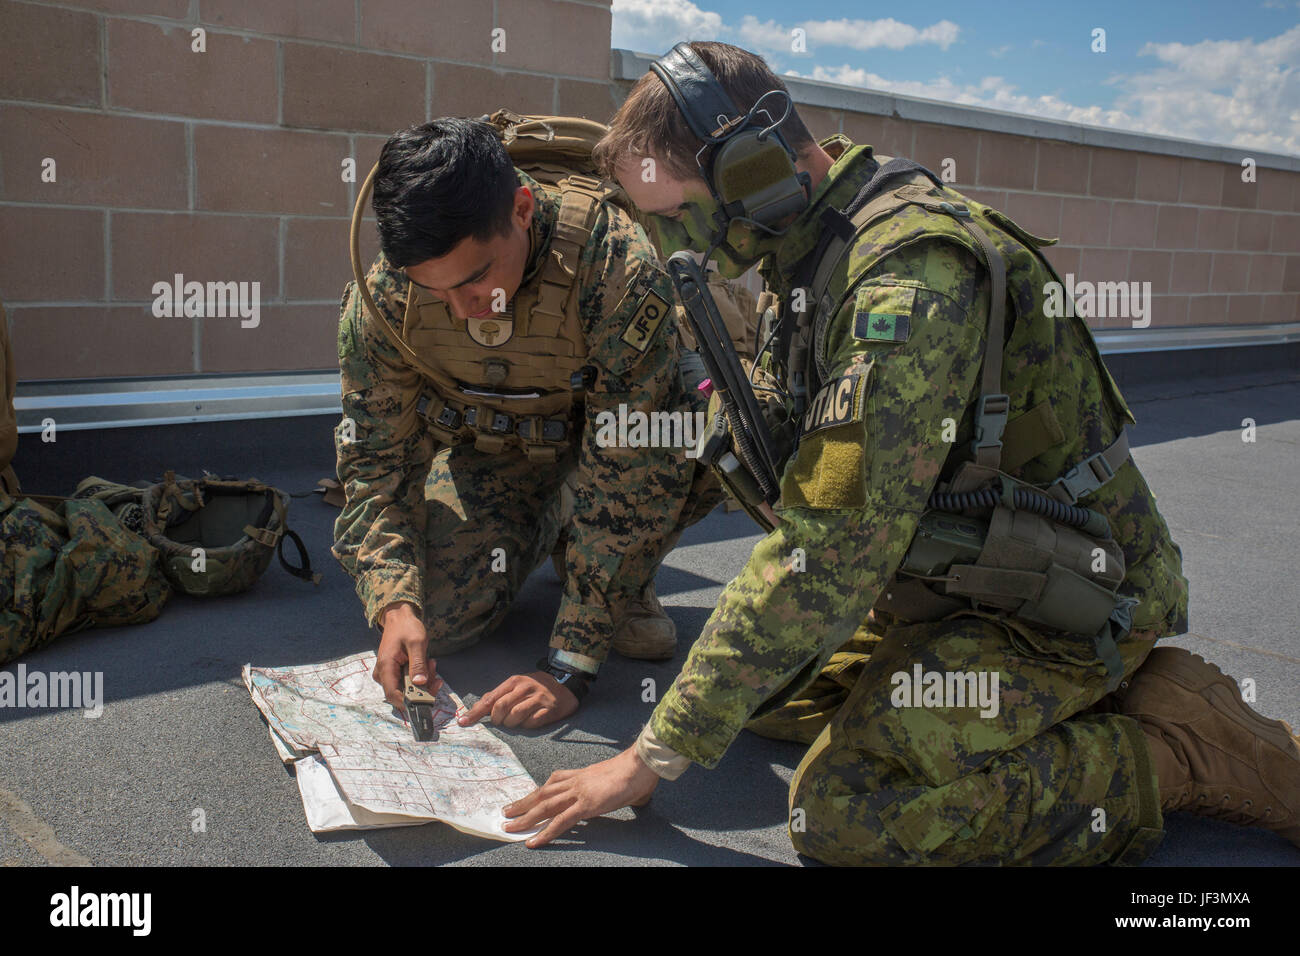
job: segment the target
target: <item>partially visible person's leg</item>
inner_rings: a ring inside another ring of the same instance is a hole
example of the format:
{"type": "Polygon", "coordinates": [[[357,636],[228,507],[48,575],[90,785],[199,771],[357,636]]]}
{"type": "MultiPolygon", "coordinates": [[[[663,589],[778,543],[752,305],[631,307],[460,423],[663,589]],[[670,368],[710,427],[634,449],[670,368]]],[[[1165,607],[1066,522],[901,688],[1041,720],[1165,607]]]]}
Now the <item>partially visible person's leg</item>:
{"type": "Polygon", "coordinates": [[[552,464],[531,463],[521,451],[488,455],[469,445],[442,448],[435,456],[425,488],[427,506],[424,621],[430,639],[429,652],[434,658],[468,648],[499,625],[527,577],[552,551],[560,532],[560,488],[573,464],[571,456],[552,464]]]}
{"type": "MultiPolygon", "coordinates": [[[[1107,672],[1088,639],[1045,635],[983,618],[965,617],[939,622],[890,627],[844,704],[804,757],[790,786],[791,836],[797,850],[824,862],[839,864],[1088,864],[1140,861],[1161,841],[1162,821],[1154,762],[1138,721],[1120,714],[1083,713],[1106,694],[1107,672]]],[[[1130,679],[1155,643],[1149,635],[1134,634],[1119,643],[1125,674],[1130,679]]]]}
{"type": "Polygon", "coordinates": [[[882,638],[883,630],[869,613],[867,620],[860,626],[851,639],[834,653],[813,682],[793,699],[771,713],[753,719],[747,723],[745,729],[764,737],[791,741],[811,745],[830,722],[848,697],[882,638]]]}

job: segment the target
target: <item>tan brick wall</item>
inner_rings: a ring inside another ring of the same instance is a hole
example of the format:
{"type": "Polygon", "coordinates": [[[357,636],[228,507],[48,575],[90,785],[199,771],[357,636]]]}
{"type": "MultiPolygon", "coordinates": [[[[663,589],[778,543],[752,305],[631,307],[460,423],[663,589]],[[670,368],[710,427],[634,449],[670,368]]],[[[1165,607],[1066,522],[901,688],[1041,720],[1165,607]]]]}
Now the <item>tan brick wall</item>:
{"type": "MultiPolygon", "coordinates": [[[[346,226],[358,186],[342,177],[343,161],[354,158],[359,179],[373,164],[388,132],[442,115],[476,115],[500,105],[608,119],[632,84],[610,79],[609,0],[69,0],[65,3],[0,0],[0,279],[22,380],[334,368],[338,298],[349,275],[346,226]],[[242,328],[238,318],[154,318],[152,286],[181,273],[186,280],[259,282],[262,318],[257,328],[242,328]],[[46,158],[56,161],[56,181],[41,180],[46,158]],[[205,30],[206,51],[192,51],[195,28],[205,30]],[[505,50],[491,47],[495,28],[505,29],[505,50]]],[[[1154,327],[1299,321],[1300,300],[1300,174],[1260,167],[1256,184],[1242,184],[1239,167],[1195,158],[1116,149],[806,105],[799,109],[815,136],[841,132],[886,154],[910,156],[941,173],[945,158],[954,160],[957,188],[1006,212],[1034,234],[1061,238],[1047,253],[1058,270],[1080,279],[1151,281],[1155,301],[1154,327]]],[[[374,254],[373,228],[363,240],[366,258],[374,254]]]]}
{"type": "MultiPolygon", "coordinates": [[[[1300,172],[1259,167],[1253,183],[1242,183],[1240,165],[1128,150],[1097,147],[815,107],[808,110],[810,131],[820,137],[839,131],[885,155],[907,155],[940,174],[945,158],[955,161],[955,188],[1003,211],[1035,235],[1060,238],[1046,253],[1060,274],[1073,273],[1077,281],[1150,281],[1153,300],[1151,328],[1163,329],[1199,325],[1243,325],[1300,321],[1300,172]]],[[[1125,319],[1092,319],[1093,328],[1118,329],[1129,327],[1125,319]]]]}
{"type": "MultiPolygon", "coordinates": [[[[477,115],[499,106],[548,113],[560,110],[606,119],[616,106],[609,71],[610,3],[604,0],[77,0],[46,2],[0,1],[0,294],[8,310],[21,381],[335,368],[339,295],[350,275],[346,227],[358,186],[343,179],[343,160],[354,159],[362,179],[391,131],[443,115],[477,115]],[[152,287],[180,273],[186,281],[259,283],[260,323],[246,329],[239,318],[154,317],[152,287]],[[41,180],[46,158],[54,160],[55,181],[41,180]],[[195,28],[204,29],[205,51],[193,50],[195,28]],[[504,49],[493,49],[494,28],[504,29],[504,49]]],[[[362,245],[367,258],[377,249],[371,227],[362,245]]]]}

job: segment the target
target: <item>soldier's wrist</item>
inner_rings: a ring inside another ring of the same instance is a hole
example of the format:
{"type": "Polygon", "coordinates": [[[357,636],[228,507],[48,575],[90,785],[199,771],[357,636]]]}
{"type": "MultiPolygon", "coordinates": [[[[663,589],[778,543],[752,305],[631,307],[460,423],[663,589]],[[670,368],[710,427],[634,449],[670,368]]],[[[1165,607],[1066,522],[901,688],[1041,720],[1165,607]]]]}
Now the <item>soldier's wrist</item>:
{"type": "Polygon", "coordinates": [[[376,619],[378,625],[382,630],[385,626],[390,612],[394,614],[394,620],[407,616],[414,618],[418,615],[419,607],[411,601],[402,600],[388,604],[381,610],[376,619]]]}
{"type": "Polygon", "coordinates": [[[589,656],[552,647],[544,660],[549,664],[574,673],[585,678],[590,681],[594,681],[598,675],[600,667],[600,662],[589,656]]]}
{"type": "Polygon", "coordinates": [[[669,747],[657,738],[647,723],[636,740],[634,748],[641,761],[660,778],[671,781],[679,778],[690,765],[692,761],[669,747]]]}

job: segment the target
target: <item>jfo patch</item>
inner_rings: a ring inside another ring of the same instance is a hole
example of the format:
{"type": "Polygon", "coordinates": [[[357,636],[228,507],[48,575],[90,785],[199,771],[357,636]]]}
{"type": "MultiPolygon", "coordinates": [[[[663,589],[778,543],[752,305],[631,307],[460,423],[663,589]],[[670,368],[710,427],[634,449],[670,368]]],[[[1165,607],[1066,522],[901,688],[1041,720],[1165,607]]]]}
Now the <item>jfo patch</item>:
{"type": "Polygon", "coordinates": [[[654,289],[649,289],[641,299],[635,312],[629,320],[620,338],[627,344],[638,351],[644,353],[672,307],[654,289]]]}
{"type": "Polygon", "coordinates": [[[862,386],[863,372],[851,372],[829,382],[817,393],[804,415],[801,432],[805,436],[821,430],[856,421],[861,421],[863,416],[863,403],[865,390],[862,386]]]}

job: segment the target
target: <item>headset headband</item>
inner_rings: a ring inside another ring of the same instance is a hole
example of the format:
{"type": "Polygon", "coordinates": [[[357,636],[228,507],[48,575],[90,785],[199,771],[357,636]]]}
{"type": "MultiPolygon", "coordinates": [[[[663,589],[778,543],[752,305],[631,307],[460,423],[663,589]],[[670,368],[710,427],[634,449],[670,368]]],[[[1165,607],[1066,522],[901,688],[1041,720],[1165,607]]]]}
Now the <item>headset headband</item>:
{"type": "Polygon", "coordinates": [[[687,42],[678,42],[671,51],[651,64],[650,68],[662,81],[682,113],[693,133],[704,142],[712,142],[724,132],[726,121],[734,121],[740,112],[704,62],[687,42]]]}

